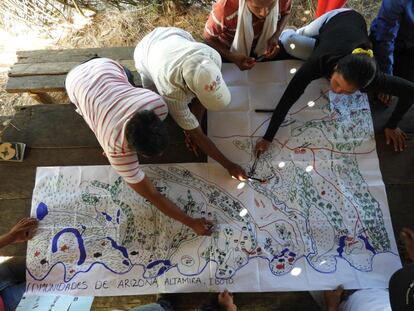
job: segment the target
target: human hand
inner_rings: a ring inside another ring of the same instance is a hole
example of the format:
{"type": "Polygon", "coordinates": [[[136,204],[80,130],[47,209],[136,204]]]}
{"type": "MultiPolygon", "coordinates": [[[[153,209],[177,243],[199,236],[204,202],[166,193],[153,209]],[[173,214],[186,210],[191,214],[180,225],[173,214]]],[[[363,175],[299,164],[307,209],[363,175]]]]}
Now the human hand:
{"type": "Polygon", "coordinates": [[[10,244],[15,243],[20,243],[25,242],[31,239],[34,235],[38,224],[38,220],[34,218],[31,218],[27,217],[22,219],[10,229],[7,235],[10,244]]]}
{"type": "Polygon", "coordinates": [[[255,149],[255,153],[256,157],[258,157],[262,154],[266,152],[269,148],[271,144],[272,143],[262,138],[256,144],[255,149]]]}
{"type": "Polygon", "coordinates": [[[226,311],[235,311],[237,310],[237,306],[234,303],[233,299],[233,295],[234,294],[230,293],[226,288],[223,292],[219,293],[218,298],[218,304],[226,308],[226,311]]]}
{"type": "Polygon", "coordinates": [[[272,36],[268,41],[267,46],[267,48],[264,54],[265,58],[270,59],[275,57],[280,51],[280,47],[278,43],[278,37],[276,37],[272,36]]]}
{"type": "Polygon", "coordinates": [[[324,291],[324,295],[326,307],[327,307],[327,311],[337,311],[339,307],[341,299],[342,293],[343,295],[344,290],[342,286],[338,286],[335,290],[330,290],[324,291]]]}
{"type": "Polygon", "coordinates": [[[232,163],[227,167],[226,168],[231,176],[241,181],[243,181],[247,179],[248,178],[246,173],[244,169],[238,165],[234,163],[232,163]]]}
{"type": "Polygon", "coordinates": [[[187,149],[196,155],[194,156],[199,156],[198,152],[198,148],[197,144],[195,144],[191,138],[190,134],[188,132],[184,131],[185,138],[185,142],[187,149]]]}
{"type": "Polygon", "coordinates": [[[378,99],[383,105],[388,106],[392,103],[392,96],[388,94],[382,93],[378,94],[377,97],[378,99]]]}
{"type": "Polygon", "coordinates": [[[256,63],[256,61],[254,58],[246,56],[242,54],[234,54],[232,58],[233,58],[233,62],[238,66],[241,71],[248,70],[252,68],[253,68],[256,63]]]}
{"type": "Polygon", "coordinates": [[[385,135],[386,143],[388,146],[392,141],[394,148],[395,152],[402,151],[407,147],[406,141],[407,137],[407,136],[401,129],[397,128],[393,129],[387,128],[386,127],[384,131],[385,135]]]}
{"type": "Polygon", "coordinates": [[[400,237],[401,239],[404,244],[406,250],[411,261],[414,262],[414,231],[410,229],[406,228],[404,228],[401,230],[400,237]]]}
{"type": "Polygon", "coordinates": [[[212,229],[214,225],[211,221],[207,220],[204,218],[193,218],[189,226],[191,227],[193,231],[195,231],[197,235],[204,236],[210,236],[212,233],[212,229]]]}

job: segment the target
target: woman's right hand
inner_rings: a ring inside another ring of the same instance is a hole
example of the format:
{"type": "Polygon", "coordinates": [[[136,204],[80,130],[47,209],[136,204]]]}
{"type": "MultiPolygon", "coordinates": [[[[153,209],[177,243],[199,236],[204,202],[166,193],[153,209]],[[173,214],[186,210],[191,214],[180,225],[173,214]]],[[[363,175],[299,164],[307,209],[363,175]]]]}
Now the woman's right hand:
{"type": "Polygon", "coordinates": [[[256,144],[255,149],[255,154],[257,158],[259,156],[268,150],[271,144],[271,142],[267,141],[268,140],[261,138],[256,144]]]}

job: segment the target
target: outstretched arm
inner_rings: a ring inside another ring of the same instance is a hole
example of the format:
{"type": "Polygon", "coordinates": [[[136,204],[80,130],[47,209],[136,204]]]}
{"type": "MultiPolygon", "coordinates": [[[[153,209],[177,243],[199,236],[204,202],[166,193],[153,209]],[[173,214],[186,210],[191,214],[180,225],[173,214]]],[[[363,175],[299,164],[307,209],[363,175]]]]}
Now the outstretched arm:
{"type": "Polygon", "coordinates": [[[227,169],[230,175],[240,180],[248,179],[247,178],[245,171],[238,165],[232,162],[224,156],[211,140],[202,131],[200,126],[192,130],[187,130],[185,131],[190,138],[192,142],[196,144],[202,151],[215,160],[220,163],[223,167],[227,169]]]}
{"type": "Polygon", "coordinates": [[[321,75],[316,61],[310,59],[302,65],[290,82],[272,115],[272,117],[266,132],[261,141],[256,145],[255,152],[258,155],[266,151],[270,145],[283,121],[285,120],[287,114],[290,109],[304,92],[308,85],[314,80],[321,77],[321,75]]]}
{"type": "Polygon", "coordinates": [[[399,97],[400,99],[391,116],[387,123],[386,127],[391,128],[396,128],[406,112],[409,110],[413,103],[414,99],[414,83],[405,79],[395,76],[380,73],[375,86],[379,92],[381,89],[383,93],[399,97]]]}
{"type": "Polygon", "coordinates": [[[38,223],[37,219],[33,218],[27,218],[22,219],[16,224],[5,234],[0,237],[0,248],[4,247],[10,244],[26,242],[32,238],[34,234],[37,227],[38,223]]]}
{"type": "Polygon", "coordinates": [[[129,182],[129,186],[137,193],[145,198],[149,201],[163,213],[168,216],[178,221],[191,228],[199,235],[211,235],[211,231],[212,223],[207,220],[200,218],[192,218],[186,214],[172,202],[167,198],[162,195],[154,186],[146,175],[141,182],[132,184],[129,182]]]}
{"type": "Polygon", "coordinates": [[[405,144],[406,137],[405,133],[398,128],[398,124],[402,119],[405,114],[412,106],[414,97],[414,83],[399,77],[381,73],[379,73],[375,80],[368,87],[365,91],[372,91],[392,95],[399,97],[399,100],[390,118],[385,126],[385,136],[388,145],[392,142],[395,151],[403,151],[407,145],[405,144]]]}

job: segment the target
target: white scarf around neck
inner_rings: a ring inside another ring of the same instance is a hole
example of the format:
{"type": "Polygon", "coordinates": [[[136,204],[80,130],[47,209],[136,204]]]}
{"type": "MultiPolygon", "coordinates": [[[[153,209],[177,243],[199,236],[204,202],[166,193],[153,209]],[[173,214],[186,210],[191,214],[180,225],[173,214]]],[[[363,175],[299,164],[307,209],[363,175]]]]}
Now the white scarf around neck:
{"type": "MultiPolygon", "coordinates": [[[[245,0],[239,0],[237,27],[234,39],[231,48],[231,52],[239,53],[244,55],[249,56],[254,38],[254,31],[252,21],[252,14],[249,9],[245,0]]],[[[279,0],[277,0],[273,8],[265,20],[262,32],[259,38],[254,51],[257,56],[260,56],[264,54],[267,48],[267,42],[277,29],[279,10],[279,0]]]]}

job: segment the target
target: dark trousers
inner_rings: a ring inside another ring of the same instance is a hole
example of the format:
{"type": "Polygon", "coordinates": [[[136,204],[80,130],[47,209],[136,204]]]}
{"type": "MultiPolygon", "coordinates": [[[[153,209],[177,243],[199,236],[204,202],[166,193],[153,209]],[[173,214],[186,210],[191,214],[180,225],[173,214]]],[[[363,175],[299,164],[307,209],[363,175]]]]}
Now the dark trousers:
{"type": "Polygon", "coordinates": [[[394,52],[394,75],[398,76],[407,80],[414,82],[414,46],[413,48],[401,50],[402,51],[398,50],[394,52]]]}
{"type": "MultiPolygon", "coordinates": [[[[409,49],[399,50],[394,51],[394,60],[393,73],[394,75],[405,79],[409,81],[414,82],[414,48],[409,49]]],[[[411,107],[413,103],[414,99],[406,97],[399,97],[397,104],[398,109],[406,113],[411,107]]]]}
{"type": "Polygon", "coordinates": [[[25,290],[25,271],[26,269],[25,258],[21,257],[14,257],[6,262],[3,262],[0,266],[0,294],[3,300],[5,307],[5,311],[11,311],[15,310],[21,299],[25,290]]]}
{"type": "MultiPolygon", "coordinates": [[[[405,79],[409,81],[414,82],[414,48],[401,48],[401,46],[394,50],[394,54],[393,75],[405,79]]],[[[413,103],[413,99],[409,97],[403,96],[398,99],[397,105],[390,119],[390,123],[394,124],[400,121],[400,117],[398,116],[403,116],[411,107],[413,103]]],[[[371,33],[370,38],[372,42],[374,50],[374,55],[377,48],[377,43],[374,39],[371,33]]],[[[374,98],[377,96],[373,94],[374,98]]]]}

